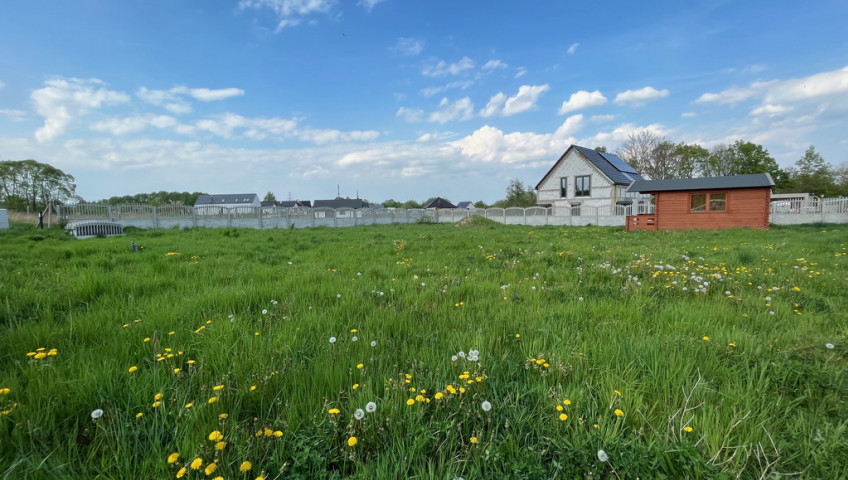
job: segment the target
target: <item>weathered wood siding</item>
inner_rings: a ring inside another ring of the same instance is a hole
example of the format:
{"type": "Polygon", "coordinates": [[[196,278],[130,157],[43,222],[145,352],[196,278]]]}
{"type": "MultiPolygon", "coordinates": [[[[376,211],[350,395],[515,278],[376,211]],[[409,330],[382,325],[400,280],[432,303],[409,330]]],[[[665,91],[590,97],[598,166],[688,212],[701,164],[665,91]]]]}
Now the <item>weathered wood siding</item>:
{"type": "Polygon", "coordinates": [[[656,205],[657,229],[716,229],[744,227],[763,229],[768,229],[769,221],[770,188],[752,188],[742,189],[698,191],[656,192],[656,205]],[[690,195],[695,194],[712,194],[726,193],[726,210],[718,212],[690,212],[690,195]]]}

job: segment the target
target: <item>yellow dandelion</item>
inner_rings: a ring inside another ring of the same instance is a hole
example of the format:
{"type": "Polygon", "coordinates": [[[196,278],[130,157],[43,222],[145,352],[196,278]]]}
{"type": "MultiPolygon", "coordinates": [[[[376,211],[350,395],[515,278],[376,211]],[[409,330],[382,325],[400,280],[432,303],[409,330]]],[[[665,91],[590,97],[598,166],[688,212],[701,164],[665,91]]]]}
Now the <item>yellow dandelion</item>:
{"type": "Polygon", "coordinates": [[[520,338],[520,334],[515,334],[515,338],[518,339],[520,338]]]}
{"type": "Polygon", "coordinates": [[[708,336],[704,336],[703,335],[702,340],[708,342],[710,341],[710,337],[708,336]]]}
{"type": "Polygon", "coordinates": [[[477,437],[476,436],[472,436],[470,439],[470,443],[475,444],[477,444],[479,441],[477,437]]]}
{"type": "Polygon", "coordinates": [[[215,470],[216,470],[217,466],[214,462],[207,465],[207,466],[204,470],[204,472],[207,476],[212,474],[215,470]]]}
{"type": "Polygon", "coordinates": [[[176,478],[181,478],[185,475],[186,471],[186,469],[187,468],[183,467],[181,468],[180,468],[176,475],[176,478]]]}
{"type": "Polygon", "coordinates": [[[190,402],[185,405],[185,408],[189,409],[193,407],[194,405],[194,403],[192,402],[190,402]]]}
{"type": "Polygon", "coordinates": [[[355,384],[352,386],[352,390],[353,389],[355,390],[359,388],[359,384],[355,384]]]}
{"type": "Polygon", "coordinates": [[[136,414],[136,418],[140,418],[144,415],[142,414],[144,413],[140,412],[136,414]]]}
{"type": "Polygon", "coordinates": [[[415,400],[411,398],[409,398],[406,403],[408,404],[406,405],[410,405],[410,406],[415,404],[415,400]]]}
{"type": "Polygon", "coordinates": [[[175,463],[179,458],[179,456],[180,456],[178,452],[173,452],[175,453],[170,454],[167,460],[168,463],[171,464],[175,463]]]}
{"type": "Polygon", "coordinates": [[[556,410],[561,412],[562,410],[563,412],[563,406],[561,405],[557,405],[556,408],[556,410]]]}
{"type": "Polygon", "coordinates": [[[340,410],[336,408],[333,408],[329,410],[328,413],[332,415],[339,414],[340,412],[340,410]]]}
{"type": "Polygon", "coordinates": [[[357,364],[356,368],[359,369],[363,369],[364,367],[365,366],[361,363],[357,364]]]}
{"type": "Polygon", "coordinates": [[[190,467],[194,470],[199,470],[202,465],[202,459],[200,458],[196,458],[191,462],[190,467]]]}
{"type": "Polygon", "coordinates": [[[226,413],[222,413],[217,417],[221,420],[223,420],[228,418],[228,414],[226,413]]]}
{"type": "Polygon", "coordinates": [[[275,431],[274,431],[273,435],[278,438],[282,437],[283,436],[283,432],[279,430],[275,431]]]}
{"type": "Polygon", "coordinates": [[[161,393],[156,393],[154,396],[154,400],[161,400],[163,398],[163,394],[161,393]]]}
{"type": "Polygon", "coordinates": [[[241,472],[246,472],[252,469],[252,464],[248,461],[243,461],[239,468],[240,473],[241,472]]]}
{"type": "Polygon", "coordinates": [[[208,400],[209,405],[210,404],[212,404],[218,401],[218,397],[216,396],[214,396],[210,398],[208,400]]]}
{"type": "Polygon", "coordinates": [[[559,416],[559,420],[562,421],[563,421],[567,420],[568,416],[566,414],[562,413],[559,416]]]}
{"type": "Polygon", "coordinates": [[[226,447],[227,443],[228,442],[220,441],[214,446],[215,450],[221,451],[226,447]]]}
{"type": "Polygon", "coordinates": [[[358,442],[357,438],[353,436],[352,436],[348,439],[348,443],[347,441],[349,447],[354,447],[358,442]]]}
{"type": "Polygon", "coordinates": [[[154,408],[158,408],[161,404],[161,401],[158,401],[158,400],[154,402],[150,405],[154,408]]]}
{"type": "Polygon", "coordinates": [[[150,338],[148,337],[147,337],[143,339],[143,342],[150,342],[150,338]]]}
{"type": "Polygon", "coordinates": [[[593,423],[593,428],[598,429],[600,428],[598,424],[596,422],[594,425],[593,423]]]}
{"type": "Polygon", "coordinates": [[[223,480],[225,479],[221,476],[218,476],[213,479],[214,480],[223,480]]]}
{"type": "Polygon", "coordinates": [[[219,391],[223,389],[223,385],[220,385],[220,384],[213,387],[213,391],[219,391]]]}
{"type": "Polygon", "coordinates": [[[435,397],[436,400],[442,399],[443,395],[441,392],[437,392],[434,397],[435,397]]]}
{"type": "Polygon", "coordinates": [[[128,369],[129,373],[132,373],[138,370],[138,367],[136,366],[132,366],[128,369]]]}
{"type": "Polygon", "coordinates": [[[567,406],[571,405],[572,402],[568,399],[565,399],[563,402],[563,404],[567,406]]]}
{"type": "Polygon", "coordinates": [[[173,371],[173,373],[177,374],[182,370],[179,368],[174,368],[173,371]]]}
{"type": "Polygon", "coordinates": [[[682,429],[686,432],[689,433],[690,433],[694,430],[693,429],[691,426],[687,426],[682,429]]]}
{"type": "Polygon", "coordinates": [[[255,391],[257,387],[254,385],[252,385],[249,390],[251,391],[255,391]]]}
{"type": "Polygon", "coordinates": [[[217,430],[215,430],[209,434],[208,439],[211,441],[217,441],[215,442],[222,440],[223,436],[221,432],[217,430]]]}
{"type": "Polygon", "coordinates": [[[264,435],[264,436],[269,437],[273,435],[274,433],[271,429],[266,427],[263,431],[264,435]]]}
{"type": "Polygon", "coordinates": [[[614,393],[620,397],[622,397],[623,396],[620,391],[616,390],[614,390],[614,393]]]}
{"type": "Polygon", "coordinates": [[[622,410],[618,409],[617,408],[614,412],[616,416],[621,417],[625,416],[624,415],[624,412],[622,410]]]}
{"type": "Polygon", "coordinates": [[[48,355],[47,354],[43,352],[39,352],[34,355],[35,360],[39,360],[44,358],[48,355]]]}

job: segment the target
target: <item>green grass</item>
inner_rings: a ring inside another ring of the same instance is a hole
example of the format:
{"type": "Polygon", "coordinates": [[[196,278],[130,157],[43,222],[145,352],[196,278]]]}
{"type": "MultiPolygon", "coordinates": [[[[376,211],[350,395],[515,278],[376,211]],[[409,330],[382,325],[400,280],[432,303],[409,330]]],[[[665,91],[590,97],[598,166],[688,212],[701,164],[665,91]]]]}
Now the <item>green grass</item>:
{"type": "Polygon", "coordinates": [[[37,231],[20,225],[0,234],[0,390],[0,433],[0,474],[6,478],[174,478],[182,466],[188,470],[184,478],[389,478],[771,478],[782,473],[804,478],[848,478],[848,348],[848,226],[775,227],[768,231],[625,232],[606,228],[534,228],[474,222],[462,229],[449,225],[393,225],[342,229],[129,231],[127,236],[74,241],[58,230],[37,231]],[[208,436],[219,430],[227,446],[217,451],[208,436]],[[358,421],[353,415],[372,401],[377,409],[358,421]],[[450,357],[479,349],[479,361],[450,357]],[[217,472],[207,477],[202,470],[214,460],[217,472]],[[58,354],[35,359],[38,347],[58,354]],[[203,461],[199,472],[188,466],[197,457],[203,461]],[[238,471],[244,460],[253,463],[248,473],[238,471]],[[181,455],[173,465],[166,460],[175,451],[181,455]],[[142,248],[133,255],[130,240],[142,248]],[[610,461],[598,461],[601,448],[610,461]]]}

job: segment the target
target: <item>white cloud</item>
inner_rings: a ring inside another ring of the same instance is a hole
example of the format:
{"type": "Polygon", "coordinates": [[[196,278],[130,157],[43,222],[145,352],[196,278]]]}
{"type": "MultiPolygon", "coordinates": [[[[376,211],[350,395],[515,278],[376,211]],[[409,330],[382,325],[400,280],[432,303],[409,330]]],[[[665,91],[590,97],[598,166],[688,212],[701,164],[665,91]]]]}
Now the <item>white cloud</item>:
{"type": "Polygon", "coordinates": [[[202,88],[193,88],[188,90],[188,94],[197,99],[205,102],[221,100],[237,96],[241,96],[245,94],[244,90],[237,88],[214,89],[202,88]]]}
{"type": "Polygon", "coordinates": [[[407,122],[413,123],[422,121],[424,117],[424,111],[420,109],[415,109],[404,107],[400,107],[395,116],[402,119],[407,122]]]}
{"type": "Polygon", "coordinates": [[[515,74],[514,78],[517,78],[515,79],[522,77],[527,74],[527,69],[524,67],[518,67],[518,68],[515,74]]]}
{"type": "Polygon", "coordinates": [[[422,95],[429,97],[446,91],[452,89],[456,89],[465,90],[470,87],[474,84],[474,80],[467,80],[461,81],[451,82],[447,84],[442,86],[432,87],[428,87],[421,90],[422,95]]]}
{"type": "Polygon", "coordinates": [[[642,131],[646,130],[653,133],[659,137],[663,137],[668,135],[672,132],[660,124],[653,124],[646,126],[638,126],[631,123],[627,123],[619,126],[610,132],[600,132],[591,137],[585,139],[585,143],[591,143],[595,145],[601,145],[620,144],[627,140],[630,135],[642,131]]]}
{"type": "Polygon", "coordinates": [[[848,65],[843,69],[815,74],[807,77],[782,81],[769,85],[764,98],[764,103],[775,104],[840,95],[848,94],[848,65]]]}
{"type": "Polygon", "coordinates": [[[4,87],[6,86],[5,83],[3,81],[0,81],[0,89],[6,88],[4,87]]]}
{"type": "Polygon", "coordinates": [[[131,98],[125,93],[107,89],[102,81],[95,79],[83,79],[72,78],[68,79],[53,79],[45,82],[45,87],[34,91],[31,95],[37,113],[46,119],[44,125],[35,132],[35,137],[39,142],[50,140],[62,134],[75,118],[86,114],[90,111],[108,105],[114,105],[128,102],[131,98]]]}
{"type": "Polygon", "coordinates": [[[317,13],[327,13],[336,2],[333,0],[240,0],[239,5],[240,10],[249,8],[258,9],[269,8],[278,16],[278,23],[275,33],[278,33],[288,27],[298,26],[304,17],[317,13]]]}
{"type": "Polygon", "coordinates": [[[371,11],[376,5],[385,1],[386,0],[360,0],[359,5],[366,9],[367,11],[371,11]]]}
{"type": "Polygon", "coordinates": [[[442,60],[438,60],[435,64],[431,61],[422,68],[422,75],[430,77],[444,77],[450,75],[459,75],[465,73],[474,68],[475,64],[469,57],[464,57],[457,62],[448,64],[442,60]]]}
{"type": "Polygon", "coordinates": [[[573,55],[576,51],[580,44],[576,42],[575,42],[568,48],[567,52],[569,55],[573,55]]]}
{"type": "Polygon", "coordinates": [[[713,103],[734,105],[750,98],[757,94],[757,90],[753,88],[740,88],[737,86],[733,86],[718,93],[705,93],[695,100],[695,103],[713,103]]]}
{"type": "Polygon", "coordinates": [[[192,107],[184,97],[191,97],[198,100],[206,102],[222,100],[236,96],[240,96],[245,94],[244,90],[237,88],[211,89],[205,88],[190,88],[183,86],[178,86],[167,90],[152,90],[145,87],[140,87],[136,92],[136,97],[144,101],[153,105],[160,106],[175,114],[183,114],[192,112],[192,107]]]}
{"type": "Polygon", "coordinates": [[[431,142],[439,139],[439,134],[434,132],[435,133],[426,133],[420,136],[416,141],[420,143],[431,142]]]}
{"type": "Polygon", "coordinates": [[[568,100],[563,102],[558,113],[561,115],[573,111],[588,108],[600,106],[607,103],[607,98],[598,90],[591,92],[584,90],[580,90],[580,91],[573,93],[568,100]]]}
{"type": "Polygon", "coordinates": [[[778,116],[793,110],[793,107],[788,107],[781,105],[765,104],[753,109],[750,113],[750,115],[755,116],[762,116],[773,117],[778,116]]]}
{"type": "Polygon", "coordinates": [[[400,37],[392,49],[402,54],[402,55],[411,56],[419,55],[424,50],[424,42],[418,39],[406,37],[400,37]]]}
{"type": "Polygon", "coordinates": [[[509,116],[529,110],[534,109],[538,100],[539,96],[549,90],[549,85],[534,86],[526,85],[520,87],[515,96],[507,97],[502,91],[491,97],[485,108],[480,111],[480,116],[486,118],[496,115],[505,116],[509,116]]]}
{"type": "Polygon", "coordinates": [[[615,115],[609,114],[605,114],[601,115],[594,115],[589,118],[589,121],[595,123],[602,123],[611,121],[615,119],[615,115]]]}
{"type": "Polygon", "coordinates": [[[8,121],[13,122],[20,122],[25,120],[27,116],[27,112],[22,110],[8,109],[0,109],[0,114],[6,117],[8,121]]]}
{"type": "Polygon", "coordinates": [[[109,133],[113,135],[121,135],[140,132],[149,127],[164,128],[174,128],[180,123],[173,117],[163,115],[159,115],[147,114],[149,115],[121,118],[113,118],[94,123],[90,127],[92,130],[109,133]]]}
{"type": "Polygon", "coordinates": [[[494,59],[489,61],[480,68],[484,72],[490,72],[496,69],[503,69],[508,68],[507,64],[499,60],[494,59]]]}
{"type": "Polygon", "coordinates": [[[649,86],[643,87],[645,88],[634,90],[629,90],[619,93],[613,102],[619,105],[625,105],[629,104],[632,107],[642,106],[652,101],[667,97],[669,93],[668,89],[658,90],[649,86]]]}
{"type": "Polygon", "coordinates": [[[469,97],[465,97],[452,103],[446,98],[442,99],[439,105],[439,109],[429,115],[429,121],[432,122],[444,123],[455,120],[467,120],[473,117],[473,105],[469,97]]]}

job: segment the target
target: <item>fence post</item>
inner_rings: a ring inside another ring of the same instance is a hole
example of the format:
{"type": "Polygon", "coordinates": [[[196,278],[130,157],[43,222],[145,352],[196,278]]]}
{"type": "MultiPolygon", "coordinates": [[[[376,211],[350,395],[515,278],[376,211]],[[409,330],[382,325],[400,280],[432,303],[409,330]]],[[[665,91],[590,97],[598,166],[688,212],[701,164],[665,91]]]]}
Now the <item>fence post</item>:
{"type": "Polygon", "coordinates": [[[153,217],[153,221],[154,229],[158,228],[159,227],[158,222],[158,208],[155,206],[152,207],[153,217]]]}
{"type": "Polygon", "coordinates": [[[523,220],[525,227],[527,224],[527,210],[526,206],[523,210],[523,220]]]}
{"type": "Polygon", "coordinates": [[[258,221],[260,231],[262,228],[263,230],[262,211],[262,207],[259,207],[258,210],[258,221]]]}
{"type": "Polygon", "coordinates": [[[286,207],[286,229],[291,228],[290,219],[290,208],[286,207]]]}
{"type": "Polygon", "coordinates": [[[111,209],[111,205],[107,205],[108,218],[111,223],[113,220],[112,212],[111,209]]]}
{"type": "Polygon", "coordinates": [[[190,207],[192,210],[192,224],[193,228],[196,228],[197,226],[197,221],[196,208],[194,207],[190,207]]]}
{"type": "Polygon", "coordinates": [[[354,222],[354,226],[358,226],[358,217],[357,215],[358,211],[356,210],[353,211],[354,222]]]}
{"type": "Polygon", "coordinates": [[[227,208],[227,227],[231,227],[232,226],[231,209],[227,208]]]}

